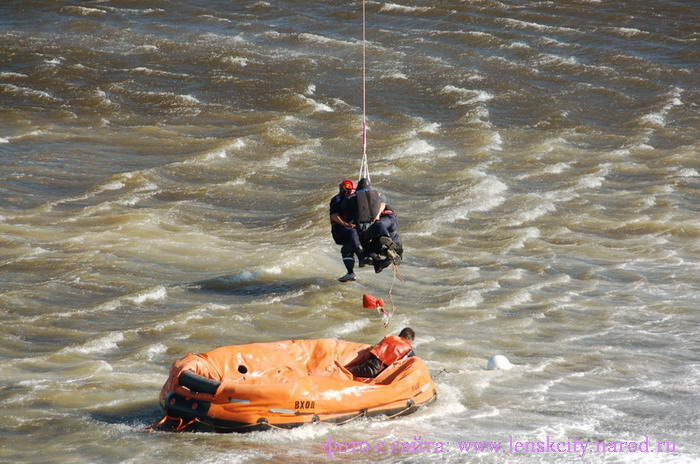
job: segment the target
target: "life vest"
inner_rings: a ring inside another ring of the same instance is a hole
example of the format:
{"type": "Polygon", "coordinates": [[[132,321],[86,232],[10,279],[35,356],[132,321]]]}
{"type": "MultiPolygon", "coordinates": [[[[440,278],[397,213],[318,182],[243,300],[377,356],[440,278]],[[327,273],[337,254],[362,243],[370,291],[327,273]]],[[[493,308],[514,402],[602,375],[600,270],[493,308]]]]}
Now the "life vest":
{"type": "Polygon", "coordinates": [[[409,341],[400,337],[392,335],[388,335],[377,345],[370,350],[370,353],[377,357],[384,365],[388,366],[401,359],[409,353],[413,349],[409,341]]]}
{"type": "Polygon", "coordinates": [[[381,203],[378,192],[371,190],[364,190],[356,193],[357,203],[357,220],[359,224],[371,224],[380,211],[381,203]]]}

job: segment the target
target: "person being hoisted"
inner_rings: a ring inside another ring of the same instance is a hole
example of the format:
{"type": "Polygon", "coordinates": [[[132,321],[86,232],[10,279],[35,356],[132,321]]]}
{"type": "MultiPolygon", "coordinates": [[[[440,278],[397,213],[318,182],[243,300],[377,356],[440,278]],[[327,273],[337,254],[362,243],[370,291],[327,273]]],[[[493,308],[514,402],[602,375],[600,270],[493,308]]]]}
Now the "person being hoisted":
{"type": "Polygon", "coordinates": [[[358,230],[360,239],[366,254],[372,259],[375,271],[378,273],[391,264],[400,264],[403,253],[402,243],[398,231],[398,222],[394,210],[387,204],[385,196],[381,193],[371,188],[370,181],[366,178],[362,178],[359,182],[354,196],[349,197],[344,200],[341,209],[358,230]]]}

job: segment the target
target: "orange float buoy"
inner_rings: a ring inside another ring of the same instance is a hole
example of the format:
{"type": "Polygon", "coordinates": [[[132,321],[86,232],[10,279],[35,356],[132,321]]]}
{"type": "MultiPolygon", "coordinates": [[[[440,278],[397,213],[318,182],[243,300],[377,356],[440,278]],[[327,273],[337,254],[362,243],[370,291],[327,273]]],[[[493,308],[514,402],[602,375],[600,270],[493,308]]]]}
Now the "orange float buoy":
{"type": "Polygon", "coordinates": [[[377,309],[382,317],[382,320],[385,327],[389,324],[391,316],[384,308],[384,300],[373,296],[368,294],[363,294],[363,307],[366,309],[377,309]]]}
{"type": "Polygon", "coordinates": [[[373,296],[368,294],[363,294],[363,307],[366,309],[380,309],[384,307],[384,300],[380,298],[377,298],[373,296]]]}

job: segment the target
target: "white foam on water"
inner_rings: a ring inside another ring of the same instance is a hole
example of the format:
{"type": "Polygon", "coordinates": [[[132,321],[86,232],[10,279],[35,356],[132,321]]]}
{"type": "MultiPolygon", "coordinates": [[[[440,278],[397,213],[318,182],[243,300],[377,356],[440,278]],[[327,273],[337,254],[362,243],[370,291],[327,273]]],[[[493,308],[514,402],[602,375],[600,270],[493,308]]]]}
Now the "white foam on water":
{"type": "Polygon", "coordinates": [[[468,35],[471,35],[479,37],[484,37],[491,38],[495,37],[491,34],[483,31],[478,31],[468,30],[470,31],[466,31],[467,36],[468,35]]]}
{"type": "Polygon", "coordinates": [[[247,146],[246,141],[242,139],[238,139],[233,142],[227,145],[225,149],[228,151],[229,150],[241,150],[247,146]]]}
{"type": "Polygon", "coordinates": [[[227,157],[227,153],[226,149],[219,149],[204,155],[204,160],[207,161],[219,159],[226,159],[227,157]]]}
{"type": "Polygon", "coordinates": [[[431,154],[435,151],[435,147],[423,140],[419,139],[417,140],[413,140],[399,149],[387,158],[392,160],[397,159],[413,158],[415,160],[431,161],[432,157],[424,157],[423,155],[431,154]]]}
{"type": "Polygon", "coordinates": [[[60,352],[78,352],[84,354],[88,354],[105,353],[117,350],[119,348],[117,343],[124,341],[125,337],[122,332],[113,332],[109,334],[92,340],[87,342],[82,345],[68,347],[60,352]]]}
{"type": "Polygon", "coordinates": [[[56,57],[54,58],[46,59],[44,63],[51,66],[55,66],[61,64],[64,60],[64,58],[62,57],[56,57]]]}
{"type": "Polygon", "coordinates": [[[167,329],[174,327],[177,328],[184,326],[190,323],[204,319],[207,314],[207,308],[203,307],[199,307],[190,311],[185,315],[158,323],[153,326],[153,330],[160,332],[167,332],[167,329]]]}
{"type": "Polygon", "coordinates": [[[512,307],[524,304],[532,300],[532,295],[529,291],[524,289],[520,289],[510,294],[503,302],[505,307],[512,307]]]}
{"type": "Polygon", "coordinates": [[[219,22],[227,23],[231,23],[231,20],[227,18],[224,18],[217,16],[209,14],[202,14],[204,15],[199,15],[196,17],[204,19],[210,19],[219,22]]]}
{"type": "Polygon", "coordinates": [[[297,97],[303,101],[310,106],[313,112],[334,112],[335,110],[331,107],[325,103],[321,103],[305,95],[297,94],[297,97]]]}
{"type": "Polygon", "coordinates": [[[348,334],[357,332],[373,324],[369,318],[363,317],[350,321],[346,322],[339,326],[330,330],[328,335],[332,338],[339,338],[339,339],[348,334]]]}
{"type": "MultiPolygon", "coordinates": [[[[143,201],[147,200],[153,196],[149,194],[134,194],[120,199],[115,203],[118,205],[130,207],[138,204],[143,201]]],[[[110,202],[107,202],[100,205],[101,209],[110,210],[111,208],[110,202]]]]}
{"type": "Polygon", "coordinates": [[[110,191],[119,190],[125,187],[126,185],[125,183],[119,180],[115,180],[117,181],[110,182],[104,185],[103,188],[104,191],[110,191]]]}
{"type": "Polygon", "coordinates": [[[404,80],[408,80],[408,76],[407,75],[403,73],[398,71],[395,71],[382,76],[389,79],[404,80]]]}
{"type": "Polygon", "coordinates": [[[499,18],[499,22],[504,22],[510,26],[517,28],[528,29],[533,29],[541,31],[552,31],[566,33],[575,33],[579,31],[568,27],[558,26],[550,26],[533,22],[521,20],[510,18],[499,18]]]}
{"type": "Polygon", "coordinates": [[[37,248],[32,248],[32,249],[28,256],[30,258],[36,257],[45,254],[49,252],[49,251],[41,247],[35,247],[37,248]]]}
{"type": "Polygon", "coordinates": [[[194,103],[198,104],[202,102],[194,96],[190,94],[184,94],[182,95],[177,95],[178,98],[188,103],[194,103]]]}
{"type": "Polygon", "coordinates": [[[28,75],[23,73],[13,72],[8,72],[4,71],[6,72],[0,72],[0,77],[5,78],[24,78],[28,77],[28,75]]]}
{"type": "Polygon", "coordinates": [[[340,40],[332,38],[326,37],[316,34],[305,32],[307,33],[302,33],[298,36],[301,41],[316,44],[318,44],[336,47],[342,46],[345,47],[354,47],[356,44],[352,42],[340,40]]]}
{"type": "Polygon", "coordinates": [[[659,113],[654,113],[648,114],[642,117],[642,120],[658,126],[664,126],[665,124],[665,113],[663,112],[657,112],[659,113]]]}
{"type": "Polygon", "coordinates": [[[598,172],[585,175],[580,177],[577,183],[579,188],[592,189],[596,189],[602,186],[603,182],[607,176],[609,172],[608,168],[601,168],[598,172]]]}
{"type": "Polygon", "coordinates": [[[270,296],[260,299],[259,304],[264,305],[270,305],[279,303],[284,301],[302,296],[306,293],[303,289],[298,291],[289,293],[282,295],[270,296]]]}
{"type": "Polygon", "coordinates": [[[83,16],[94,15],[102,16],[108,13],[104,10],[96,8],[90,8],[79,6],[66,6],[61,8],[62,11],[67,11],[74,12],[83,16]]]}
{"type": "Polygon", "coordinates": [[[136,47],[136,50],[139,50],[153,52],[159,51],[159,50],[158,46],[150,44],[146,44],[144,45],[140,45],[136,47]]]}
{"type": "Polygon", "coordinates": [[[167,295],[167,288],[161,285],[148,290],[137,295],[132,297],[128,297],[127,300],[132,302],[136,304],[142,304],[147,302],[162,301],[166,299],[167,295]]]}
{"type": "MultiPolygon", "coordinates": [[[[104,382],[114,375],[114,369],[109,363],[99,360],[90,362],[89,366],[83,366],[83,369],[88,369],[90,373],[77,376],[71,366],[60,366],[69,369],[69,374],[63,377],[57,376],[50,378],[45,378],[39,374],[32,374],[39,378],[18,380],[15,385],[20,388],[20,393],[4,399],[3,403],[6,407],[6,412],[15,405],[25,412],[19,413],[15,417],[29,418],[32,412],[27,412],[27,406],[37,403],[52,402],[53,408],[42,411],[42,421],[48,416],[62,416],[76,413],[73,409],[68,413],[61,412],[66,400],[77,405],[82,409],[90,409],[81,402],[81,396],[75,392],[83,385],[93,383],[104,382]]],[[[27,421],[36,421],[31,418],[27,421]]]]}
{"type": "Polygon", "coordinates": [[[548,64],[561,65],[567,65],[576,66],[580,65],[579,60],[572,56],[562,56],[554,54],[544,54],[539,57],[538,63],[548,65],[548,64]]]}
{"type": "MultiPolygon", "coordinates": [[[[184,77],[189,76],[186,74],[173,72],[150,68],[141,66],[130,69],[133,71],[150,75],[160,75],[167,76],[184,77]]],[[[170,92],[146,92],[144,93],[150,95],[167,96],[176,96],[178,95],[170,92]]]]}
{"type": "MultiPolygon", "coordinates": [[[[216,450],[197,457],[197,462],[204,464],[243,464],[262,461],[271,462],[280,458],[278,453],[273,454],[258,450],[252,450],[238,449],[234,451],[220,451],[216,450]]],[[[149,459],[145,455],[144,459],[149,459]]]]}
{"type": "Polygon", "coordinates": [[[106,5],[103,8],[116,14],[129,16],[130,15],[140,16],[141,15],[150,15],[156,13],[162,13],[165,11],[160,8],[142,8],[144,9],[132,8],[114,7],[106,5]]]}
{"type": "Polygon", "coordinates": [[[432,122],[433,123],[429,123],[425,122],[416,132],[418,133],[422,133],[435,134],[439,133],[441,125],[440,123],[432,122]]]}
{"type": "Polygon", "coordinates": [[[233,64],[240,67],[247,67],[250,60],[246,58],[240,57],[230,56],[226,57],[222,59],[223,62],[233,64]]]}
{"type": "Polygon", "coordinates": [[[649,33],[636,28],[622,27],[611,27],[610,30],[619,34],[626,37],[632,37],[640,35],[645,35],[649,33]]]}
{"type": "Polygon", "coordinates": [[[311,140],[304,144],[289,149],[283,152],[281,156],[276,157],[269,159],[268,165],[274,168],[281,169],[287,168],[293,159],[302,158],[311,152],[320,145],[320,140],[311,140]]]}
{"type": "Polygon", "coordinates": [[[666,119],[673,107],[684,105],[680,97],[682,96],[683,90],[679,88],[675,88],[668,93],[668,101],[659,111],[647,114],[641,117],[642,120],[656,126],[663,127],[666,125],[666,119]]]}
{"type": "Polygon", "coordinates": [[[571,167],[569,163],[564,162],[560,162],[553,165],[546,166],[543,170],[544,172],[550,174],[558,174],[570,169],[571,169],[571,167]]]}
{"type": "Polygon", "coordinates": [[[501,135],[497,132],[491,132],[488,142],[484,148],[485,150],[490,151],[501,151],[503,148],[503,141],[501,135]]]}
{"type": "Polygon", "coordinates": [[[477,412],[471,411],[469,417],[472,419],[480,419],[496,417],[500,416],[502,413],[502,411],[495,407],[486,405],[477,412]]]}
{"type": "Polygon", "coordinates": [[[168,346],[163,343],[157,343],[146,348],[143,353],[144,357],[150,361],[153,361],[157,359],[159,355],[165,354],[168,350],[168,346]]]}
{"type": "Polygon", "coordinates": [[[678,177],[700,177],[700,172],[698,172],[698,170],[691,168],[679,168],[677,172],[678,177]]]}
{"type": "Polygon", "coordinates": [[[244,270],[240,272],[220,279],[226,282],[238,283],[241,282],[253,282],[258,280],[260,275],[259,273],[249,270],[244,270]]]}
{"type": "Polygon", "coordinates": [[[484,301],[483,290],[472,290],[458,297],[451,300],[446,308],[446,309],[463,308],[473,308],[477,307],[484,301]]]}
{"type": "Polygon", "coordinates": [[[429,418],[437,418],[449,416],[454,416],[465,413],[467,409],[462,403],[464,396],[462,389],[457,386],[441,381],[435,382],[437,387],[438,395],[438,401],[427,407],[420,410],[421,414],[418,416],[413,415],[407,416],[401,420],[408,420],[414,423],[423,423],[429,418]]]}
{"type": "MultiPolygon", "coordinates": [[[[112,179],[96,187],[81,195],[63,198],[59,200],[47,203],[44,207],[50,210],[59,205],[87,200],[96,197],[105,192],[125,189],[130,180],[134,178],[134,173],[128,172],[116,176],[112,179]]],[[[93,215],[101,211],[108,211],[112,210],[114,204],[121,204],[139,201],[145,197],[135,197],[124,198],[121,202],[118,200],[114,203],[109,201],[85,208],[80,215],[69,217],[62,221],[70,223],[79,221],[83,217],[93,215]]],[[[148,182],[133,190],[136,192],[141,192],[158,191],[158,186],[152,183],[148,182]]],[[[72,240],[76,241],[79,237],[74,237],[72,240]]]]}
{"type": "Polygon", "coordinates": [[[522,366],[526,369],[531,372],[542,372],[546,371],[549,367],[558,363],[562,363],[566,362],[565,358],[558,356],[552,356],[552,357],[545,359],[539,363],[535,365],[529,365],[522,366]]]}
{"type": "MultiPolygon", "coordinates": [[[[557,209],[554,203],[549,201],[545,202],[540,201],[540,203],[526,209],[522,209],[513,215],[513,219],[507,223],[512,226],[517,226],[527,222],[530,222],[557,210],[557,209]]],[[[529,206],[530,200],[535,200],[529,198],[522,203],[526,203],[526,206],[529,206]]]]}
{"type": "Polygon", "coordinates": [[[461,200],[457,201],[451,196],[446,197],[445,200],[435,202],[437,209],[442,212],[436,216],[439,221],[450,223],[465,219],[473,212],[477,211],[481,212],[490,210],[499,206],[505,202],[505,198],[504,194],[509,188],[495,176],[486,174],[482,172],[473,170],[471,173],[477,180],[475,184],[469,188],[466,195],[462,192],[458,193],[461,200]],[[452,206],[456,203],[459,206],[452,206]]]}
{"type": "Polygon", "coordinates": [[[460,97],[462,97],[455,103],[459,105],[471,105],[471,104],[487,102],[493,99],[495,97],[490,93],[483,90],[474,90],[462,88],[450,85],[443,87],[442,92],[446,94],[454,94],[460,97]]]}
{"type": "MultiPolygon", "coordinates": [[[[241,435],[237,437],[243,442],[262,446],[271,445],[275,445],[278,447],[285,447],[289,449],[291,445],[312,441],[318,441],[318,447],[319,455],[322,451],[322,444],[328,436],[339,431],[338,426],[330,424],[317,423],[319,424],[311,424],[287,430],[274,430],[263,432],[256,432],[249,434],[241,435]]],[[[301,448],[299,452],[305,452],[301,448]]]]}
{"type": "Polygon", "coordinates": [[[406,13],[411,14],[430,11],[431,7],[416,7],[401,5],[393,3],[385,3],[381,5],[380,11],[406,13]]]}
{"type": "MultiPolygon", "coordinates": [[[[54,96],[48,92],[42,90],[38,90],[27,87],[23,87],[10,84],[0,84],[0,89],[14,95],[30,97],[35,97],[39,99],[52,102],[56,102],[62,100],[54,96]]],[[[33,132],[38,133],[38,130],[33,132]]]]}
{"type": "Polygon", "coordinates": [[[521,49],[528,50],[532,48],[527,44],[523,42],[517,41],[500,46],[502,47],[499,48],[512,49],[521,49]]]}

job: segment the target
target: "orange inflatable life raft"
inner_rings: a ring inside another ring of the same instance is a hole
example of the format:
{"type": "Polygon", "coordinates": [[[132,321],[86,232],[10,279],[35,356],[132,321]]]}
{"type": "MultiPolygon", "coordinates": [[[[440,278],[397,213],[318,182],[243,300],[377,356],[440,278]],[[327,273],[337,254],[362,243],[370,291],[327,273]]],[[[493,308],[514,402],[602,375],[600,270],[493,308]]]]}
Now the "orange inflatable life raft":
{"type": "Polygon", "coordinates": [[[423,360],[415,356],[398,361],[388,367],[375,378],[359,378],[352,375],[345,367],[364,361],[369,355],[370,345],[331,339],[314,340],[292,340],[221,347],[205,353],[188,355],[172,364],[169,376],[160,393],[160,403],[167,416],[153,428],[163,429],[212,431],[221,432],[242,432],[294,427],[309,423],[319,422],[342,424],[361,417],[386,416],[391,418],[412,413],[435,400],[437,396],[436,387],[423,360]]]}

